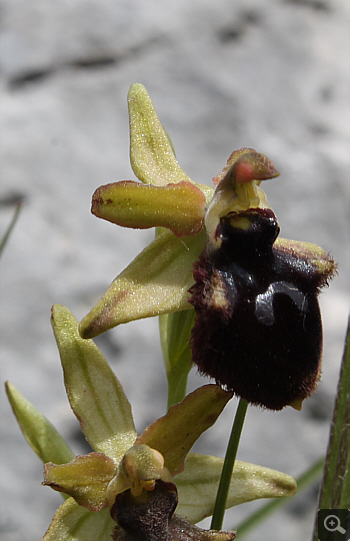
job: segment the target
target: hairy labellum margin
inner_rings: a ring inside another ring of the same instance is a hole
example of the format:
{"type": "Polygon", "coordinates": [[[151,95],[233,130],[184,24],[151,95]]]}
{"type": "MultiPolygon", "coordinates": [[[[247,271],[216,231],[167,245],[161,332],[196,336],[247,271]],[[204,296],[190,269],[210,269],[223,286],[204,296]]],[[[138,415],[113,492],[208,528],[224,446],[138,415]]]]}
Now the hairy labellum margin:
{"type": "Polygon", "coordinates": [[[200,372],[214,378],[217,382],[253,404],[278,411],[288,404],[299,403],[316,389],[320,373],[322,346],[322,325],[317,296],[319,291],[333,272],[323,273],[304,255],[292,250],[282,249],[274,243],[279,233],[279,227],[274,214],[270,209],[250,209],[245,212],[232,213],[221,219],[218,233],[222,241],[219,248],[211,252],[205,249],[194,266],[195,283],[190,290],[191,296],[190,302],[195,308],[196,316],[191,338],[192,357],[200,372]]]}

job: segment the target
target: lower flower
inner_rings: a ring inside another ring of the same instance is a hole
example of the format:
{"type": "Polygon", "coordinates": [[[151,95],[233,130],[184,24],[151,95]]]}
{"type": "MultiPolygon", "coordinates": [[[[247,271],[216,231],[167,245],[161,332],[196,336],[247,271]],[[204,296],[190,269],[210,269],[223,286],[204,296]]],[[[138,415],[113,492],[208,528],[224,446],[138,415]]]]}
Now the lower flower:
{"type": "MultiPolygon", "coordinates": [[[[163,539],[181,541],[189,539],[227,541],[234,538],[234,533],[206,532],[192,525],[213,514],[215,500],[223,465],[223,458],[188,453],[198,437],[214,423],[233,394],[216,385],[206,385],[197,389],[149,426],[138,436],[134,426],[130,405],[120,383],[93,341],[82,339],[78,331],[78,323],[68,309],[55,305],[52,312],[52,324],[61,358],[66,389],[70,404],[81,425],[86,438],[95,452],[77,458],[54,428],[11,384],[7,383],[7,391],[14,413],[29,444],[46,464],[44,470],[44,484],[63,493],[68,498],[58,509],[42,541],[72,540],[77,541],[108,541],[117,525],[115,539],[122,541],[163,539]],[[153,524],[158,524],[160,533],[155,537],[153,524]],[[137,531],[142,521],[144,530],[137,531]],[[175,506],[181,518],[174,514],[175,506]],[[149,522],[143,518],[149,515],[149,522]]],[[[230,482],[226,508],[260,498],[286,497],[295,493],[296,487],[294,479],[286,474],[237,460],[230,482]]]]}

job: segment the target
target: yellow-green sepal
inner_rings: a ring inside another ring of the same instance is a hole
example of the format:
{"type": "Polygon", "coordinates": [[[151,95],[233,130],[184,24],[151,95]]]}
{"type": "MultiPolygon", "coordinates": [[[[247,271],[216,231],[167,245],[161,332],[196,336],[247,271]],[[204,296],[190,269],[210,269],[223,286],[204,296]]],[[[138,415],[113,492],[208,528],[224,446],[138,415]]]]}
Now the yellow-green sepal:
{"type": "Polygon", "coordinates": [[[52,310],[52,324],[61,359],[64,375],[64,380],[70,404],[81,425],[83,431],[87,439],[94,450],[105,454],[113,459],[118,464],[126,450],[133,445],[137,435],[135,429],[130,404],[121,385],[105,359],[92,340],[83,340],[78,331],[78,322],[67,308],[55,304],[52,310]]]}
{"type": "Polygon", "coordinates": [[[52,461],[58,464],[63,464],[70,461],[74,458],[74,454],[62,437],[44,415],[37,410],[16,388],[12,383],[6,382],[5,386],[8,398],[15,416],[22,432],[27,442],[44,463],[52,461]]]}
{"type": "Polygon", "coordinates": [[[107,488],[109,483],[115,474],[115,465],[112,459],[101,453],[92,453],[82,456],[77,456],[70,463],[58,465],[51,462],[44,465],[44,480],[43,485],[49,486],[55,490],[67,494],[75,499],[79,505],[87,508],[91,511],[99,511],[108,506],[107,488]]]}
{"type": "Polygon", "coordinates": [[[66,502],[61,505],[56,512],[47,531],[42,540],[43,541],[56,541],[60,540],[71,541],[109,541],[112,537],[113,531],[116,525],[110,516],[109,509],[105,509],[97,513],[92,512],[85,508],[80,506],[73,498],[69,498],[66,502]]]}
{"type": "Polygon", "coordinates": [[[205,245],[205,231],[203,230],[196,235],[179,239],[167,230],[162,233],[134,259],[132,263],[117,277],[97,304],[83,320],[80,324],[80,333],[83,338],[91,338],[100,334],[117,325],[138,319],[191,308],[188,302],[188,290],[193,283],[193,264],[199,256],[205,245]]]}
{"type": "Polygon", "coordinates": [[[155,110],[153,103],[146,90],[142,84],[136,83],[131,86],[128,95],[129,116],[130,130],[130,159],[132,168],[138,179],[147,184],[153,184],[159,186],[186,180],[192,182],[192,181],[179,165],[172,148],[172,146],[155,110]]]}
{"type": "MultiPolygon", "coordinates": [[[[177,509],[177,513],[191,522],[196,523],[208,516],[213,514],[217,491],[219,483],[224,460],[222,458],[194,453],[189,453],[186,460],[184,471],[174,478],[178,491],[179,501],[177,509]]],[[[247,502],[263,498],[279,498],[291,496],[296,492],[296,483],[293,477],[287,474],[271,469],[236,460],[230,483],[229,493],[226,504],[226,509],[247,502]]]]}

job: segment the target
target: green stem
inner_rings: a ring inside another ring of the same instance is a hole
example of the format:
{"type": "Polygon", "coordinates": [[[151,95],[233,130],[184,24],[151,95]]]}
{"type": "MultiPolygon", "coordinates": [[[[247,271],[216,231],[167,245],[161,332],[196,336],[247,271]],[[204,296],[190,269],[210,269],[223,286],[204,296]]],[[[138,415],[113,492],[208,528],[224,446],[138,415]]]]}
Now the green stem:
{"type": "Polygon", "coordinates": [[[219,485],[215,503],[211,525],[211,529],[216,530],[221,530],[225,512],[226,504],[231,478],[241,434],[245,418],[248,405],[247,401],[241,398],[238,405],[229,441],[227,448],[219,485]]]}
{"type": "Polygon", "coordinates": [[[168,409],[172,406],[180,402],[184,399],[186,395],[188,375],[190,370],[192,366],[191,357],[191,352],[187,347],[184,352],[180,356],[175,366],[167,373],[168,387],[168,402],[167,407],[168,409]]]}

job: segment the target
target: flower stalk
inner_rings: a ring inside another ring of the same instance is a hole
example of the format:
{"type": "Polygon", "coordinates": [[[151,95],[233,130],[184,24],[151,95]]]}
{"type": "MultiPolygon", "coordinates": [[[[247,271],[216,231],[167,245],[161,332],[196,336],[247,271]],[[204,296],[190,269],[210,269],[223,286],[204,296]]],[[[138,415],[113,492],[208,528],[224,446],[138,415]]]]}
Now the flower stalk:
{"type": "Polygon", "coordinates": [[[247,410],[248,406],[248,402],[244,399],[240,399],[234,420],[226,452],[219,485],[216,498],[211,524],[211,529],[216,530],[220,530],[222,527],[231,478],[235,463],[239,443],[247,410]]]}

